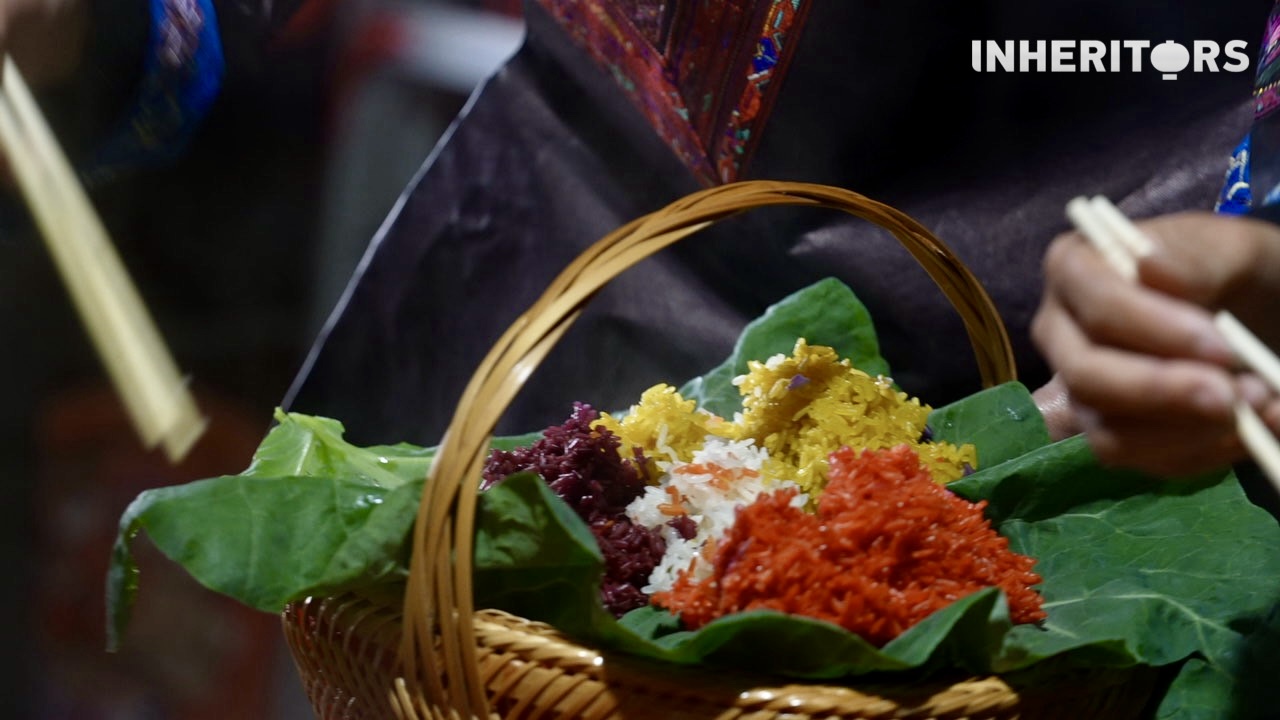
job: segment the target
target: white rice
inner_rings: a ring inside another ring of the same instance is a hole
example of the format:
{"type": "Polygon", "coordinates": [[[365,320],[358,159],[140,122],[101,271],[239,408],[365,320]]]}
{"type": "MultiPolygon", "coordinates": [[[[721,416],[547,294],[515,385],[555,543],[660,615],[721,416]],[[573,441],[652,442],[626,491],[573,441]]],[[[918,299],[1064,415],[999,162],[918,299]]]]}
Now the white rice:
{"type": "MultiPolygon", "coordinates": [[[[666,542],[667,550],[643,591],[650,594],[671,589],[680,571],[688,568],[710,539],[721,540],[734,521],[737,508],[752,503],[761,492],[796,486],[793,482],[763,477],[762,468],[768,453],[755,445],[753,440],[732,441],[709,435],[700,450],[695,451],[690,463],[659,462],[659,467],[663,472],[658,485],[646,487],[644,494],[627,506],[627,514],[633,522],[660,530],[666,542]],[[671,487],[679,492],[683,506],[698,529],[693,539],[685,540],[668,523],[674,517],[661,511],[660,506],[672,503],[671,487]],[[713,474],[696,470],[722,467],[719,476],[728,479],[726,490],[716,487],[713,474]]],[[[710,576],[711,565],[700,558],[692,570],[696,580],[710,576]]],[[[794,503],[801,508],[808,500],[802,493],[794,503]]]]}

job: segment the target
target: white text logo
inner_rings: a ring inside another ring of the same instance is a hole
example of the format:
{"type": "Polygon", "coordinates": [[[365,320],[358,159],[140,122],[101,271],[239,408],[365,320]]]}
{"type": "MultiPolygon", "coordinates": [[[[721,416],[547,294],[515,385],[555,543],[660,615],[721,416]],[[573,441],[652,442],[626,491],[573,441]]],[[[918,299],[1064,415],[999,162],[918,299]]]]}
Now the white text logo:
{"type": "Polygon", "coordinates": [[[1222,46],[1214,40],[1194,40],[1189,47],[1173,40],[1153,45],[1149,40],[1025,40],[1015,41],[973,40],[971,52],[971,67],[978,72],[1044,72],[1065,73],[1088,72],[1142,72],[1148,64],[1162,75],[1163,79],[1174,80],[1181,72],[1243,72],[1250,66],[1246,40],[1232,40],[1222,46]]]}

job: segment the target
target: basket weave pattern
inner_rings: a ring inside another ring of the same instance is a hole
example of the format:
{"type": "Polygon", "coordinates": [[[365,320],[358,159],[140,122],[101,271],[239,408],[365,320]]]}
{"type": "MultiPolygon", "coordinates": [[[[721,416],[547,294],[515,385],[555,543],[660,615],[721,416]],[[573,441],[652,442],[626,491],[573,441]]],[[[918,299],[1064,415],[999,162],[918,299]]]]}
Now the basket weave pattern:
{"type": "Polygon", "coordinates": [[[661,210],[623,226],[584,251],[494,345],[465,390],[427,478],[412,541],[412,560],[402,604],[353,595],[291,603],[284,613],[285,632],[309,697],[321,718],[591,718],[751,718],[755,720],[826,718],[1134,718],[1151,694],[1152,672],[1086,673],[1049,686],[1015,689],[998,678],[975,678],[939,685],[852,687],[799,683],[779,685],[776,678],[669,667],[600,652],[574,643],[547,626],[496,611],[473,609],[471,579],[472,538],[479,480],[493,427],[528,377],[599,289],[620,273],[660,249],[744,210],[774,205],[811,206],[845,211],[890,231],[929,274],[965,323],[985,385],[1012,380],[1015,374],[1009,338],[991,300],[971,272],[928,230],[895,209],[848,191],[819,185],[756,181],[723,186],[692,194],[661,210]]]}
{"type": "MultiPolygon", "coordinates": [[[[856,687],[798,683],[778,684],[775,678],[667,667],[588,649],[559,634],[554,628],[495,610],[480,610],[474,617],[480,676],[491,702],[492,717],[529,719],[620,718],[643,720],[804,720],[826,718],[961,720],[965,718],[1061,720],[1138,717],[1160,676],[1150,669],[1104,673],[1082,672],[1046,686],[1015,688],[996,677],[965,679],[957,682],[910,686],[860,684],[856,687]]],[[[334,598],[312,599],[292,604],[285,614],[285,631],[307,693],[319,718],[326,720],[377,720],[405,716],[393,691],[401,618],[399,605],[352,594],[334,598]]],[[[446,715],[424,712],[418,716],[440,718],[446,715]]]]}

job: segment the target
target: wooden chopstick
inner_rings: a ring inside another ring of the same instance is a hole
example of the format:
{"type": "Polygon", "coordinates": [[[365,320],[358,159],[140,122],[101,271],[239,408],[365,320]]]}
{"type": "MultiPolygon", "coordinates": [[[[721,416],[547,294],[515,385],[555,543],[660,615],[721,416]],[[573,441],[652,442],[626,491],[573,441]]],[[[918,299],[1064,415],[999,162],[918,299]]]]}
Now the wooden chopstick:
{"type": "Polygon", "coordinates": [[[1066,207],[1067,216],[1077,228],[1113,269],[1125,279],[1132,282],[1137,280],[1137,262],[1133,256],[1121,242],[1113,240],[1113,232],[1106,221],[1097,211],[1091,202],[1082,196],[1071,200],[1066,207]]]}
{"type": "Polygon", "coordinates": [[[1276,391],[1280,393],[1280,359],[1255,335],[1232,314],[1226,311],[1219,311],[1214,318],[1215,325],[1233,350],[1244,364],[1256,372],[1276,391]]]}
{"type": "MultiPolygon", "coordinates": [[[[1117,273],[1131,282],[1137,281],[1137,261],[1152,251],[1152,242],[1128,218],[1105,197],[1098,196],[1090,200],[1078,196],[1067,204],[1067,216],[1117,273]]],[[[1280,392],[1280,360],[1251,332],[1228,311],[1220,311],[1214,316],[1215,324],[1229,345],[1245,365],[1255,370],[1280,392]]],[[[1280,492],[1280,445],[1257,414],[1245,400],[1237,400],[1234,406],[1238,434],[1252,456],[1276,488],[1280,492]]]]}
{"type": "Polygon", "coordinates": [[[119,258],[102,223],[12,59],[4,56],[0,77],[0,145],[90,337],[142,441],[149,448],[161,445],[172,463],[185,457],[207,425],[142,299],[119,258]]]}

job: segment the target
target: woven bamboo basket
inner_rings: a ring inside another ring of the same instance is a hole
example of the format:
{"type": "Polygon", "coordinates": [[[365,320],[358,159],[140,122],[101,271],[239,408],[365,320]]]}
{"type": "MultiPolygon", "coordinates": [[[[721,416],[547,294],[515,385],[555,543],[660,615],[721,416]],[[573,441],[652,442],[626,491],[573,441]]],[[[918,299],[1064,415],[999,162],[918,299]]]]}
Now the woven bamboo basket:
{"type": "Polygon", "coordinates": [[[304,686],[318,716],[324,719],[587,718],[806,720],[813,718],[1030,718],[1059,719],[1140,717],[1160,680],[1152,669],[1066,673],[1024,687],[997,677],[959,678],[922,685],[800,683],[736,672],[671,667],[586,647],[542,624],[494,610],[475,610],[472,595],[472,541],[479,481],[493,428],[524,382],[599,289],[623,271],[657,251],[716,222],[753,208],[787,205],[839,209],[884,228],[922,265],[964,321],[985,386],[1013,380],[1015,371],[1008,335],[989,296],[962,262],[923,226],[895,209],[847,190],[811,184],[752,181],[700,191],[620,228],[587,249],[554,280],[541,298],[510,326],[478,368],[462,396],[427,479],[413,535],[410,574],[402,594],[380,590],[293,602],[283,612],[284,630],[304,686]]]}

